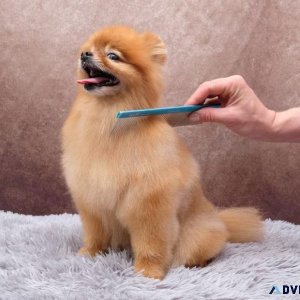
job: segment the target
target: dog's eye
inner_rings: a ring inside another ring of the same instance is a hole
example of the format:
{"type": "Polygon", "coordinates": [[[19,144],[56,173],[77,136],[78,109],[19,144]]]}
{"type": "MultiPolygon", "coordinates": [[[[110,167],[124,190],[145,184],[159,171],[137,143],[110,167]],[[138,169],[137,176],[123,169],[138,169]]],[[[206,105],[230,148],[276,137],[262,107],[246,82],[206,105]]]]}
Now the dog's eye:
{"type": "Polygon", "coordinates": [[[112,52],[109,52],[107,55],[108,58],[112,60],[116,61],[120,59],[118,55],[112,52]]]}

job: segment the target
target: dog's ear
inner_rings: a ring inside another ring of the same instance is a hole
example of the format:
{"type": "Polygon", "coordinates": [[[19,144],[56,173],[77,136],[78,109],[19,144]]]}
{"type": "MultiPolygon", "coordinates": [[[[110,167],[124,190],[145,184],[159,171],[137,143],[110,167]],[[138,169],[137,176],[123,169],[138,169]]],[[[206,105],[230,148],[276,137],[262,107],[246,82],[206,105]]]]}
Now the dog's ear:
{"type": "Polygon", "coordinates": [[[143,34],[143,37],[146,43],[149,48],[151,55],[153,61],[160,64],[164,64],[167,58],[167,51],[163,42],[160,37],[150,32],[147,32],[143,34]]]}

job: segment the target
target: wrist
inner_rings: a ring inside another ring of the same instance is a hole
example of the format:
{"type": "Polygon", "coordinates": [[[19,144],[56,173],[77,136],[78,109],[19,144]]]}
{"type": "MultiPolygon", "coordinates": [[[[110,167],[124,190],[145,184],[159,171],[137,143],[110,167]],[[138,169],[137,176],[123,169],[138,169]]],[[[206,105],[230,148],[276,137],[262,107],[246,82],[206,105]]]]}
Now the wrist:
{"type": "Polygon", "coordinates": [[[294,108],[281,112],[279,112],[275,113],[275,117],[271,128],[272,137],[271,141],[278,142],[299,142],[300,140],[300,109],[298,108],[294,108]]]}
{"type": "Polygon", "coordinates": [[[254,127],[256,127],[255,134],[252,138],[263,141],[273,141],[276,136],[278,129],[277,119],[278,117],[277,115],[278,113],[272,110],[268,109],[261,114],[256,118],[257,125],[254,127]]]}
{"type": "Polygon", "coordinates": [[[267,135],[265,140],[268,141],[276,141],[278,137],[280,125],[279,118],[279,112],[274,111],[270,110],[269,111],[269,112],[271,116],[270,122],[268,128],[268,135],[267,135]]]}

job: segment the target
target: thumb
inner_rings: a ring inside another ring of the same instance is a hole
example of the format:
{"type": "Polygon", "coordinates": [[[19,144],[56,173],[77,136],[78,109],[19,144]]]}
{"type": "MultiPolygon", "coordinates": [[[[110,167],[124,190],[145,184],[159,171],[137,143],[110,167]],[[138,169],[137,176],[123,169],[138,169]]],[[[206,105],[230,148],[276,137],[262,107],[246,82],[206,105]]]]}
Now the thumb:
{"type": "Polygon", "coordinates": [[[228,118],[228,113],[226,109],[227,108],[203,108],[189,115],[189,120],[193,123],[213,122],[221,123],[225,123],[228,118]]]}

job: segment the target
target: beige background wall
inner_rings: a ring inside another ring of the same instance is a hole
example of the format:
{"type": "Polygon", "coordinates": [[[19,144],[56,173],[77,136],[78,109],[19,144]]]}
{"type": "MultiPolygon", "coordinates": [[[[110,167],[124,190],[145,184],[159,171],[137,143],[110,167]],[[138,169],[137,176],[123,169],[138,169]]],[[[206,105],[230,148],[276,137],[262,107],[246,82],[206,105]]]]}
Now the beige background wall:
{"type": "MultiPolygon", "coordinates": [[[[243,75],[266,105],[277,110],[283,110],[300,104],[300,1],[285,0],[279,1],[240,1],[236,0],[176,1],[172,0],[142,1],[81,1],[20,0],[16,1],[0,1],[0,102],[0,209],[31,214],[59,213],[73,210],[62,178],[59,163],[60,151],[59,132],[75,93],[75,75],[78,47],[92,32],[108,24],[123,23],[131,25],[138,29],[154,31],[164,39],[169,52],[169,58],[166,70],[166,81],[165,104],[174,105],[183,103],[201,82],[217,77],[239,74],[243,75]]],[[[233,134],[221,126],[213,124],[181,128],[179,132],[191,149],[201,165],[204,189],[208,197],[217,205],[243,205],[254,204],[264,210],[267,217],[278,218],[300,223],[300,144],[275,144],[250,141],[233,134]]]]}

